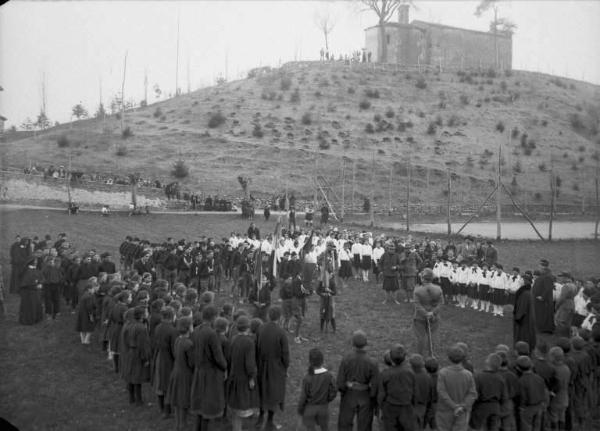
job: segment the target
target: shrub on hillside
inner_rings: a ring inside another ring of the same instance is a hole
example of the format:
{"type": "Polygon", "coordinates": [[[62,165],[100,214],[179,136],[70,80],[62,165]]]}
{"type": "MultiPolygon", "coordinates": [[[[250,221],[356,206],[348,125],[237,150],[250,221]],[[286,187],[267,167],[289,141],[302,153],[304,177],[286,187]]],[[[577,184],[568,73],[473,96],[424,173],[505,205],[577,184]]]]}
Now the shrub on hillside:
{"type": "Polygon", "coordinates": [[[378,151],[377,151],[379,155],[385,155],[385,151],[382,149],[378,149],[378,151]]]}
{"type": "Polygon", "coordinates": [[[425,78],[421,76],[417,79],[415,86],[420,89],[425,89],[427,88],[427,84],[425,78]]]}
{"type": "Polygon", "coordinates": [[[315,97],[318,98],[322,97],[322,93],[321,92],[317,90],[314,94],[315,97]]]}
{"type": "Polygon", "coordinates": [[[122,135],[121,133],[123,139],[127,139],[133,136],[134,134],[129,125],[122,131],[122,135]]]}
{"type": "Polygon", "coordinates": [[[504,71],[506,77],[512,77],[513,74],[511,70],[508,69],[504,71]]]}
{"type": "Polygon", "coordinates": [[[387,109],[385,115],[388,118],[393,118],[395,114],[393,109],[391,107],[387,109]]]}
{"type": "Polygon", "coordinates": [[[281,78],[280,87],[281,90],[284,91],[288,91],[291,87],[292,83],[292,79],[290,77],[286,76],[285,76],[281,78]]]}
{"type": "Polygon", "coordinates": [[[447,126],[452,127],[458,126],[459,125],[459,121],[458,117],[454,114],[452,114],[448,120],[447,122],[447,126]]]}
{"type": "Polygon", "coordinates": [[[326,150],[330,149],[330,144],[325,138],[321,137],[319,139],[319,148],[322,150],[326,150]]]}
{"type": "Polygon", "coordinates": [[[517,139],[519,136],[520,132],[518,128],[516,127],[514,127],[511,132],[511,138],[513,139],[517,139]]]}
{"type": "Polygon", "coordinates": [[[225,123],[226,119],[224,115],[220,112],[218,112],[210,115],[208,123],[208,127],[211,128],[216,128],[220,126],[225,123]]]}
{"type": "Polygon", "coordinates": [[[521,147],[525,148],[526,146],[527,148],[528,139],[528,135],[525,133],[524,132],[521,136],[520,141],[521,147]]]}
{"type": "Polygon", "coordinates": [[[469,99],[467,95],[465,94],[461,94],[459,98],[460,101],[462,105],[466,105],[465,106],[469,104],[469,99]]]}
{"type": "Polygon", "coordinates": [[[489,68],[486,73],[486,76],[489,78],[496,78],[496,73],[495,69],[491,68],[489,68]]]}
{"type": "Polygon", "coordinates": [[[508,87],[506,81],[501,81],[500,86],[501,90],[504,92],[506,91],[508,87]]]}
{"type": "Polygon", "coordinates": [[[300,89],[296,88],[290,97],[290,102],[293,103],[299,103],[301,98],[300,95],[299,90],[300,89]]]}
{"type": "Polygon", "coordinates": [[[441,116],[441,115],[438,114],[436,117],[435,122],[436,126],[441,127],[443,126],[443,120],[441,116]]]}
{"type": "Polygon", "coordinates": [[[545,162],[544,164],[543,162],[538,165],[538,169],[542,172],[546,172],[547,170],[547,166],[546,168],[545,162]]]}
{"type": "Polygon", "coordinates": [[[369,123],[367,123],[365,127],[365,132],[371,134],[375,132],[373,124],[369,123]]]}
{"type": "Polygon", "coordinates": [[[366,89],[365,92],[366,97],[371,98],[379,98],[380,96],[379,91],[377,90],[370,89],[366,89]]]}
{"type": "Polygon", "coordinates": [[[255,124],[252,132],[252,136],[258,138],[262,138],[264,135],[264,133],[260,125],[259,124],[255,124]]]}
{"type": "Polygon", "coordinates": [[[570,122],[571,126],[575,131],[579,132],[584,130],[585,129],[585,125],[581,117],[578,113],[574,113],[570,115],[570,122]]]}
{"type": "Polygon", "coordinates": [[[382,118],[380,114],[375,114],[373,119],[374,119],[375,122],[379,122],[383,119],[382,118]]]}
{"type": "Polygon", "coordinates": [[[153,114],[154,118],[158,118],[162,116],[163,114],[162,109],[161,111],[160,107],[157,107],[154,112],[153,114]]]}
{"type": "Polygon", "coordinates": [[[310,113],[308,112],[302,115],[301,122],[303,125],[310,125],[312,122],[312,118],[310,113]]]}
{"type": "Polygon", "coordinates": [[[436,132],[436,126],[435,122],[430,122],[427,129],[426,133],[429,135],[434,135],[436,132]]]}
{"type": "Polygon", "coordinates": [[[349,87],[348,89],[348,93],[351,94],[355,94],[355,89],[353,87],[349,87]]]}
{"type": "Polygon", "coordinates": [[[171,175],[177,179],[181,179],[186,178],[189,174],[189,169],[184,160],[180,159],[181,160],[176,161],[173,166],[173,170],[171,171],[171,175]]]}
{"type": "Polygon", "coordinates": [[[499,121],[496,125],[496,130],[501,133],[503,133],[505,129],[505,126],[503,122],[501,121],[499,121]]]}
{"type": "Polygon", "coordinates": [[[120,157],[128,155],[127,154],[127,148],[125,145],[121,144],[116,148],[115,155],[120,157]]]}
{"type": "Polygon", "coordinates": [[[359,106],[360,110],[366,110],[370,108],[371,107],[371,103],[369,100],[365,99],[363,99],[363,100],[359,102],[359,106]]]}
{"type": "Polygon", "coordinates": [[[70,141],[66,135],[62,135],[57,138],[57,143],[58,147],[62,148],[69,147],[70,145],[70,141]]]}

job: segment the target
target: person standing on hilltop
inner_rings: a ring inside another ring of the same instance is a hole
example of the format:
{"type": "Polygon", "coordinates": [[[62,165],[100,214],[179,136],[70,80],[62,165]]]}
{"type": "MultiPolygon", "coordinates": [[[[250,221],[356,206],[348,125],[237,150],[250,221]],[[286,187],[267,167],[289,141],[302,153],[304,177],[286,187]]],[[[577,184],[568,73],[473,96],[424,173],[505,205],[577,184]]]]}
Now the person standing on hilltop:
{"type": "Polygon", "coordinates": [[[553,295],[554,283],[548,260],[541,258],[540,265],[540,275],[536,278],[532,288],[532,295],[534,303],[534,313],[537,332],[541,334],[552,334],[554,330],[554,306],[553,295]]]}

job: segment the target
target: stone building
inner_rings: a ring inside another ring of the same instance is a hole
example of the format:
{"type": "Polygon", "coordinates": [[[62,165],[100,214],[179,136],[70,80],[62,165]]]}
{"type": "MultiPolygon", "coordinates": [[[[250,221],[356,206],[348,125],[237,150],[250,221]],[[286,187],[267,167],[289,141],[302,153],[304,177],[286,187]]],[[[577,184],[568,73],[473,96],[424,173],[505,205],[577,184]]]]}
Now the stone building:
{"type": "Polygon", "coordinates": [[[382,25],[376,25],[365,30],[365,50],[372,53],[372,61],[406,65],[427,65],[437,67],[455,69],[491,68],[512,69],[512,32],[494,31],[485,32],[454,27],[416,20],[409,23],[408,5],[404,5],[399,8],[398,22],[389,22],[382,25]],[[380,42],[382,37],[385,44],[385,49],[380,42]],[[384,61],[382,53],[386,51],[384,61]]]}

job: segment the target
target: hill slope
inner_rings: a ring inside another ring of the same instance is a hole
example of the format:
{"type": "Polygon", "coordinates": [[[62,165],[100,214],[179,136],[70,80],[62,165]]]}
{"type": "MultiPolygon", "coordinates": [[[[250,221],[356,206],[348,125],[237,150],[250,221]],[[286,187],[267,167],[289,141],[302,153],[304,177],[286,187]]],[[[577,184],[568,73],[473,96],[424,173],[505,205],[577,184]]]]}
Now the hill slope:
{"type": "Polygon", "coordinates": [[[65,135],[71,143],[73,170],[124,175],[139,171],[143,177],[169,182],[174,161],[184,159],[191,171],[183,183],[186,189],[207,194],[239,194],[238,175],[251,178],[250,192],[256,196],[270,196],[288,191],[312,199],[315,171],[326,178],[338,200],[341,194],[342,159],[345,159],[345,196],[347,204],[354,193],[357,209],[375,184],[375,202],[387,208],[390,190],[394,208],[405,203],[407,162],[411,164],[411,203],[444,204],[448,170],[453,173],[453,201],[477,203],[491,191],[490,182],[496,174],[499,143],[503,145],[501,160],[505,184],[510,184],[520,202],[548,202],[551,164],[559,177],[559,204],[578,204],[594,197],[594,168],[599,155],[600,90],[599,86],[524,71],[498,76],[492,73],[422,73],[401,71],[392,66],[314,62],[286,64],[280,69],[260,73],[255,77],[204,89],[125,113],[134,136],[122,140],[119,121],[115,116],[81,121],[49,129],[38,136],[1,144],[2,165],[22,168],[32,161],[40,166],[67,164],[69,148],[57,145],[58,137],[65,135]],[[211,129],[209,122],[219,112],[223,123],[211,129]]]}

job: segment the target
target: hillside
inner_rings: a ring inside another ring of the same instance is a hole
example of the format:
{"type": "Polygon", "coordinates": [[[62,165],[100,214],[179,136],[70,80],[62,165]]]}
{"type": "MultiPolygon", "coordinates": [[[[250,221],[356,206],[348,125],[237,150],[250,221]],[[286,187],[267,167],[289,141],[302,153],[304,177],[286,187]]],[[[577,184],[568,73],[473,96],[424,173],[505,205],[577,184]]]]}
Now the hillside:
{"type": "Polygon", "coordinates": [[[390,195],[389,178],[392,173],[392,206],[401,207],[406,201],[406,162],[411,164],[411,203],[443,206],[446,200],[447,171],[452,173],[452,202],[479,203],[490,191],[490,181],[495,177],[498,147],[502,141],[502,165],[504,182],[514,191],[518,200],[533,205],[549,202],[550,166],[558,176],[559,204],[584,206],[594,198],[594,179],[600,141],[600,86],[535,73],[515,71],[509,74],[451,72],[446,73],[403,71],[393,66],[312,62],[288,64],[251,78],[215,86],[126,112],[125,118],[134,135],[123,140],[117,116],[80,121],[51,128],[37,136],[0,144],[3,167],[22,168],[34,163],[41,167],[66,165],[71,149],[73,169],[91,173],[124,175],[139,171],[144,178],[174,181],[171,172],[176,160],[183,159],[191,171],[183,182],[185,189],[206,194],[242,194],[237,179],[239,175],[251,178],[250,191],[254,196],[271,196],[289,191],[309,199],[313,197],[315,171],[325,178],[340,199],[342,162],[345,158],[345,197],[348,204],[354,188],[357,209],[375,181],[375,204],[387,209],[390,195]],[[70,146],[60,146],[58,142],[64,135],[70,146]],[[209,128],[210,119],[219,124],[209,128]]]}

